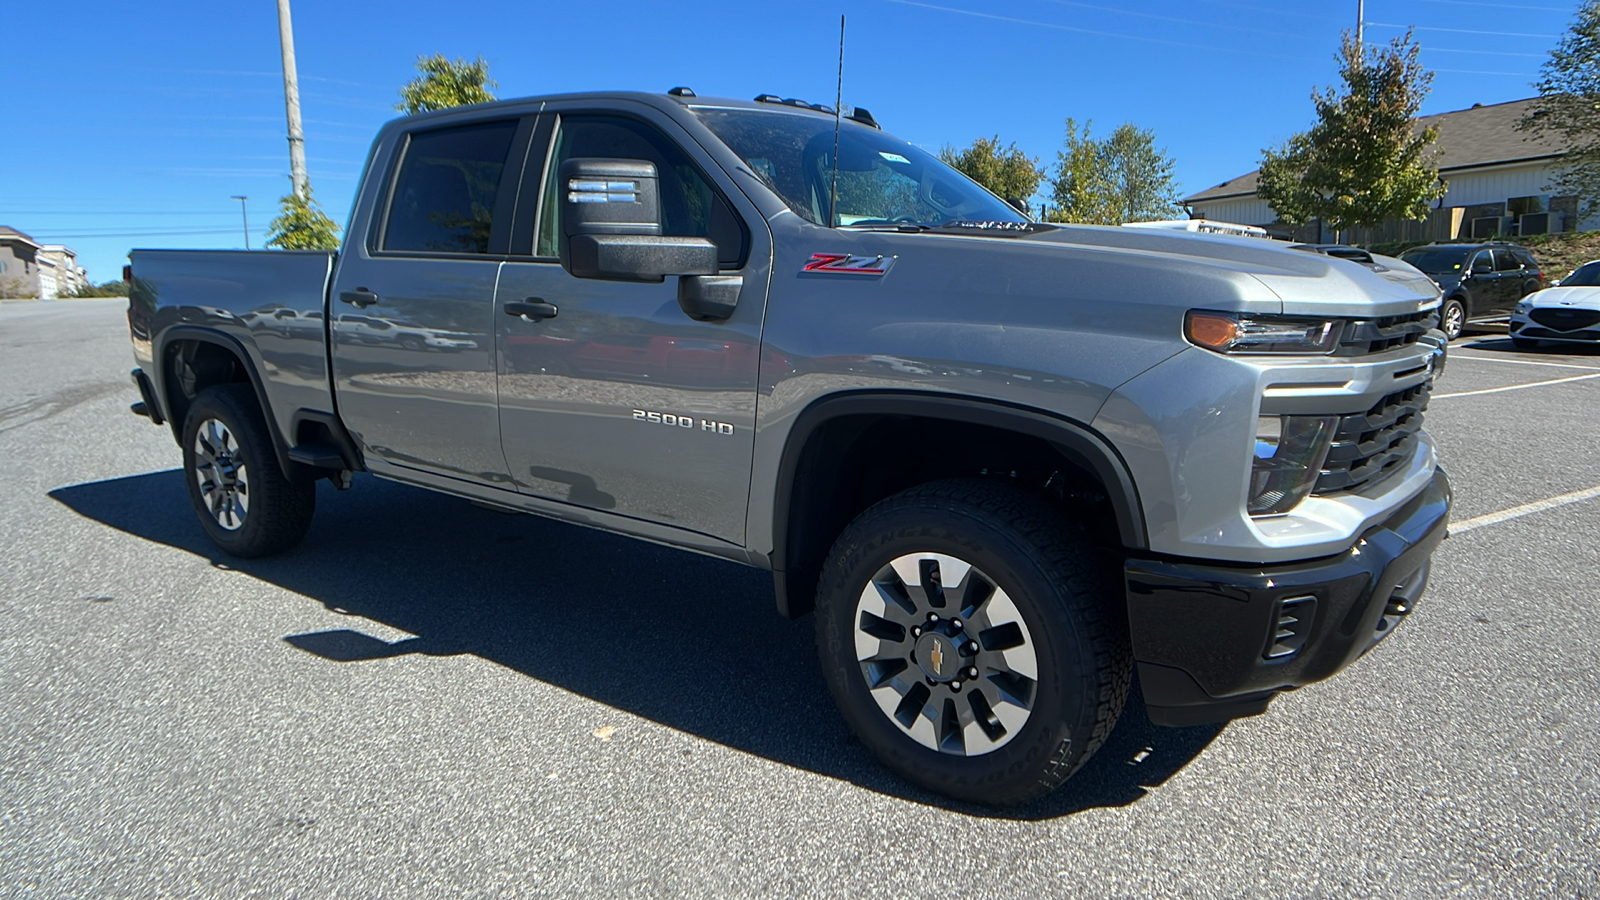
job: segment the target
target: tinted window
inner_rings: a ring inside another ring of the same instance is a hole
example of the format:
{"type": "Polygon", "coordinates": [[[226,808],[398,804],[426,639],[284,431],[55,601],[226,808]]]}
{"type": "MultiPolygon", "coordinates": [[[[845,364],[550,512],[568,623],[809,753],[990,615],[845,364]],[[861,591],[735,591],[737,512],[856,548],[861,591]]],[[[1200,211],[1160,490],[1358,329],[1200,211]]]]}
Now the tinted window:
{"type": "Polygon", "coordinates": [[[420,133],[410,137],[392,194],[381,244],[384,250],[487,254],[496,198],[517,122],[507,121],[420,133]]]}
{"type": "Polygon", "coordinates": [[[1487,250],[1483,250],[1478,252],[1474,257],[1472,263],[1471,271],[1478,272],[1493,271],[1493,256],[1491,251],[1487,250]]]}
{"type": "Polygon", "coordinates": [[[1515,271],[1521,269],[1522,263],[1512,251],[1507,249],[1495,249],[1494,254],[1496,265],[1496,269],[1502,271],[1515,271]]]}
{"type": "Polygon", "coordinates": [[[741,221],[679,146],[657,129],[645,123],[622,117],[590,116],[562,116],[547,169],[536,250],[537,257],[556,257],[560,232],[557,177],[561,162],[573,158],[607,158],[651,161],[657,168],[660,219],[664,235],[708,238],[719,247],[719,262],[725,266],[739,266],[744,254],[744,231],[741,221]]]}
{"type": "Polygon", "coordinates": [[[1526,267],[1530,269],[1535,269],[1539,268],[1537,261],[1532,256],[1528,251],[1517,249],[1512,251],[1518,260],[1526,267]]]}
{"type": "Polygon", "coordinates": [[[1403,253],[1401,259],[1422,271],[1429,274],[1459,274],[1467,257],[1467,251],[1460,248],[1422,248],[1403,253]]]}
{"type": "Polygon", "coordinates": [[[1562,286],[1581,286],[1600,287],[1600,260],[1583,265],[1561,281],[1562,286]]]}

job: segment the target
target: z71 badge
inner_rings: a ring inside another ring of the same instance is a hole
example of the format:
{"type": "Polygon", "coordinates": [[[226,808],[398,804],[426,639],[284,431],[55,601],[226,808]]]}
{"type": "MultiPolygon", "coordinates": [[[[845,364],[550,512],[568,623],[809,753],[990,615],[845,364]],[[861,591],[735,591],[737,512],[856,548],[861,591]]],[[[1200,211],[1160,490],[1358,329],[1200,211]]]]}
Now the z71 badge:
{"type": "Polygon", "coordinates": [[[814,253],[801,271],[809,273],[882,276],[889,270],[897,257],[871,256],[856,256],[834,253],[814,253]]]}

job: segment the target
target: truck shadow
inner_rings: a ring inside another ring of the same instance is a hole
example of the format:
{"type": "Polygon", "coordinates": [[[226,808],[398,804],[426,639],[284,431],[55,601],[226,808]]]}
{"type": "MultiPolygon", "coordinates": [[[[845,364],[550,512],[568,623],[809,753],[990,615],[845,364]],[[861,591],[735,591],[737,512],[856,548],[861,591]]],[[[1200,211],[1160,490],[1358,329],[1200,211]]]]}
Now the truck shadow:
{"type": "Polygon", "coordinates": [[[269,560],[238,560],[221,553],[204,535],[187,503],[181,471],[171,470],[58,488],[50,496],[81,515],[143,539],[185,551],[319,601],[335,612],[363,617],[417,636],[391,643],[352,628],[273,637],[336,665],[407,654],[435,656],[471,654],[607,705],[739,750],[904,799],[979,817],[1049,819],[1093,808],[1129,805],[1175,774],[1221,733],[1222,725],[1177,730],[1151,726],[1136,686],[1115,733],[1094,759],[1061,790],[1027,807],[999,810],[962,804],[916,788],[888,772],[852,737],[832,706],[815,654],[810,620],[785,621],[773,612],[770,576],[764,572],[563,523],[479,509],[455,498],[365,477],[347,494],[319,487],[319,511],[308,538],[295,551],[269,560]]]}

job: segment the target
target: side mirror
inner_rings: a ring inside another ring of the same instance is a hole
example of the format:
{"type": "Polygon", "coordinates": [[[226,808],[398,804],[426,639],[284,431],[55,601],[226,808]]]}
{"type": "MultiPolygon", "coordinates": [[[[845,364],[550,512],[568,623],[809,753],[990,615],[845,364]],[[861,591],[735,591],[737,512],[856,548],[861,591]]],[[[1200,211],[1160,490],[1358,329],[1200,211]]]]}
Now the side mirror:
{"type": "Polygon", "coordinates": [[[1471,266],[1471,273],[1478,274],[1489,273],[1493,271],[1493,266],[1491,262],[1483,259],[1475,259],[1471,266]]]}
{"type": "Polygon", "coordinates": [[[1029,215],[1029,210],[1028,205],[1024,199],[1019,197],[1006,197],[1006,203],[1024,215],[1029,215]]]}
{"type": "Polygon", "coordinates": [[[563,162],[558,173],[562,229],[558,257],[564,269],[574,277],[624,281],[659,282],[672,275],[716,275],[718,263],[717,245],[705,238],[662,236],[657,170],[653,163],[641,160],[576,158],[563,162]]]}

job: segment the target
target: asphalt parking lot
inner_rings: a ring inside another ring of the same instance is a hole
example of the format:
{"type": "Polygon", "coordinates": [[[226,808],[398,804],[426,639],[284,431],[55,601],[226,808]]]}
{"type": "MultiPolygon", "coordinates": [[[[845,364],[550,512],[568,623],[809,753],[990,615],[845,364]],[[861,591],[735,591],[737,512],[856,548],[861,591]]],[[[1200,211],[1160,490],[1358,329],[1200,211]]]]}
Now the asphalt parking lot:
{"type": "Polygon", "coordinates": [[[835,716],[813,654],[809,621],[778,620],[763,573],[370,479],[346,494],[324,489],[308,541],[280,559],[235,562],[212,548],[189,511],[171,434],[127,413],[134,395],[121,301],[0,304],[0,895],[463,895],[1286,896],[1600,897],[1600,349],[1513,351],[1503,335],[1458,340],[1426,417],[1456,489],[1455,534],[1440,548],[1429,592],[1399,633],[1339,677],[1280,699],[1267,715],[1214,728],[1153,729],[1136,698],[1101,755],[1061,791],[1027,809],[999,811],[954,804],[908,786],[878,767],[835,716]]]}

